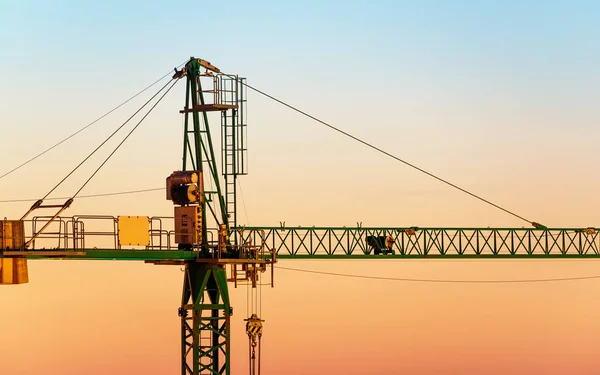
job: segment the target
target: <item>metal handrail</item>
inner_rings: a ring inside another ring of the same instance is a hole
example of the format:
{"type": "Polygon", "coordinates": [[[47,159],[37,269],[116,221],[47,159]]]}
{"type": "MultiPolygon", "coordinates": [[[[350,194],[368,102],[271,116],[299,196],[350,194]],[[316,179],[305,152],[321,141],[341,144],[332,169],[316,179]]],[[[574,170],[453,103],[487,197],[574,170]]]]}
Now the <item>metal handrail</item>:
{"type": "MultiPolygon", "coordinates": [[[[31,249],[39,248],[40,243],[46,245],[42,248],[51,248],[69,251],[84,250],[90,238],[108,239],[112,244],[107,247],[118,250],[122,248],[119,241],[118,217],[107,215],[76,215],[69,217],[56,217],[52,221],[57,223],[51,229],[37,234],[36,239],[32,243],[31,249]],[[109,225],[110,229],[99,228],[91,222],[96,222],[100,225],[109,225]]],[[[149,249],[159,249],[174,250],[178,248],[174,240],[177,234],[173,228],[175,218],[170,216],[148,217],[149,225],[149,244],[144,248],[149,249]]],[[[253,231],[235,230],[230,232],[230,237],[238,237],[240,245],[235,245],[233,248],[249,256],[254,252],[260,257],[264,257],[265,232],[260,230],[258,235],[253,231]],[[252,241],[258,236],[259,244],[253,245],[252,241]]],[[[39,226],[44,226],[53,217],[49,216],[36,216],[26,221],[26,231],[25,238],[29,239],[36,235],[39,226]]],[[[212,258],[220,258],[218,237],[219,229],[215,227],[208,227],[206,233],[206,243],[216,251],[211,251],[212,258]]]]}

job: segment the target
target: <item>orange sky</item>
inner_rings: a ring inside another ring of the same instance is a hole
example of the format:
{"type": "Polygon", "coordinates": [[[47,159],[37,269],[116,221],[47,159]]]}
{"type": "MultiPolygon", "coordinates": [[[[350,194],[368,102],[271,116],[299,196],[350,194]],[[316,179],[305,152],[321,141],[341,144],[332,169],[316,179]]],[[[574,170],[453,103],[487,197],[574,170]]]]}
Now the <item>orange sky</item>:
{"type": "MultiPolygon", "coordinates": [[[[263,373],[310,374],[336,373],[355,374],[385,374],[407,372],[414,374],[454,373],[523,374],[538,373],[549,374],[587,374],[596,369],[594,342],[600,331],[596,322],[600,315],[597,302],[600,286],[596,280],[558,283],[483,285],[430,284],[365,280],[305,274],[280,269],[276,274],[276,288],[263,290],[262,317],[265,321],[263,373]]],[[[36,374],[41,372],[57,374],[142,372],[146,374],[174,373],[178,365],[179,320],[177,314],[182,273],[175,267],[161,267],[132,263],[62,261],[30,262],[31,284],[2,288],[2,331],[3,374],[36,374]]],[[[328,271],[416,278],[481,279],[525,279],[556,276],[594,275],[599,263],[595,261],[355,261],[281,261],[281,266],[328,271]]],[[[247,365],[247,343],[243,320],[246,316],[246,288],[232,289],[233,319],[233,373],[244,373],[247,365]]]]}
{"type": "MultiPolygon", "coordinates": [[[[597,99],[600,95],[597,5],[557,1],[451,2],[227,2],[228,8],[209,8],[200,2],[106,2],[0,2],[0,175],[81,128],[193,55],[208,60],[226,72],[247,77],[250,84],[518,214],[551,227],[598,227],[600,181],[598,143],[600,132],[597,99]]],[[[431,284],[354,279],[277,270],[274,289],[264,289],[261,318],[265,319],[263,375],[361,374],[561,374],[587,375],[600,372],[595,346],[600,335],[600,280],[531,284],[431,284]]],[[[283,220],[289,226],[362,226],[522,227],[524,222],[442,184],[251,91],[248,98],[249,175],[240,178],[240,224],[275,227],[283,220]]],[[[161,267],[130,262],[30,261],[28,285],[0,287],[0,375],[161,374],[179,373],[181,271],[176,267],[161,267]]],[[[163,187],[166,177],[181,167],[183,85],[181,81],[83,191],[82,195],[163,187]]],[[[599,261],[553,260],[423,261],[284,261],[281,266],[365,275],[443,279],[527,279],[598,275],[599,261]]],[[[66,143],[0,181],[0,200],[41,198],[150,96],[148,92],[66,143]]],[[[162,191],[140,194],[76,200],[65,215],[86,214],[172,216],[173,210],[162,191]]],[[[247,371],[246,289],[233,290],[233,375],[247,371]]],[[[52,197],[72,195],[119,141],[120,137],[65,182],[52,197]]],[[[0,203],[0,218],[18,219],[32,203],[0,203]]],[[[216,151],[220,150],[219,116],[210,116],[216,151]]]]}

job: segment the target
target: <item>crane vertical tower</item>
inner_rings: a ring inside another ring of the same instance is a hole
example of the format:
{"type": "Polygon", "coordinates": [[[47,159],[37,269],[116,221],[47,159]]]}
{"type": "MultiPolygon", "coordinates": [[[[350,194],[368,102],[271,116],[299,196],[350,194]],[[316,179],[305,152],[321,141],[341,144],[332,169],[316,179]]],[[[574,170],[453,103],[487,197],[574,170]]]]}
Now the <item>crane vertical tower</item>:
{"type": "Polygon", "coordinates": [[[266,271],[266,259],[259,254],[256,248],[246,243],[232,231],[231,222],[236,226],[236,176],[245,173],[244,154],[246,150],[244,141],[245,119],[243,115],[245,100],[237,77],[220,74],[220,70],[205,60],[192,58],[181,71],[176,71],[174,78],[186,77],[186,107],[180,111],[184,116],[183,166],[181,171],[175,171],[167,179],[167,198],[174,202],[175,230],[175,240],[180,250],[194,250],[198,252],[198,260],[186,262],[181,306],[179,310],[181,325],[182,374],[230,374],[230,317],[233,313],[228,296],[226,265],[231,264],[233,274],[237,276],[237,267],[244,274],[240,281],[250,281],[255,288],[257,272],[266,271]],[[207,112],[221,112],[222,144],[222,163],[226,186],[226,195],[222,193],[207,112]],[[212,95],[212,101],[204,97],[207,93],[212,95]],[[202,87],[205,80],[209,82],[208,87],[202,87]],[[209,184],[215,190],[205,190],[209,184]],[[214,231],[210,231],[211,225],[215,225],[214,231]],[[242,114],[238,120],[238,113],[242,114]]]}

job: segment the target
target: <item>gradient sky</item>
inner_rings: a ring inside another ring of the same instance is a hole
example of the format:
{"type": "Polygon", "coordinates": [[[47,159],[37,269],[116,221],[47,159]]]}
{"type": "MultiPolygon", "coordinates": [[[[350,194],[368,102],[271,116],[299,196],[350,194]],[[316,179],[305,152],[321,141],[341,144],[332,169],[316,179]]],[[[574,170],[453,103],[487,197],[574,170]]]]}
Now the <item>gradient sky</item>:
{"type": "MultiPolygon", "coordinates": [[[[351,133],[535,221],[554,227],[598,226],[600,174],[595,167],[598,162],[600,73],[598,3],[581,1],[377,1],[229,2],[222,3],[134,1],[1,1],[0,6],[0,175],[106,112],[193,55],[208,60],[224,71],[247,77],[249,83],[351,133]]],[[[600,281],[514,285],[445,285],[358,280],[281,270],[276,273],[276,289],[263,290],[264,374],[484,374],[588,374],[600,371],[594,348],[600,333],[600,281]]],[[[239,217],[244,224],[270,226],[285,220],[288,225],[441,226],[521,226],[525,223],[377,153],[255,93],[249,93],[249,175],[240,179],[244,200],[239,217]]],[[[179,269],[124,262],[30,262],[30,284],[0,290],[0,373],[11,374],[177,373],[179,348],[178,309],[182,278],[179,269]]],[[[180,83],[85,189],[83,194],[162,187],[166,176],[180,167],[184,86],[180,83]]],[[[596,275],[599,262],[590,261],[281,261],[281,266],[379,276],[452,279],[507,279],[596,275]]],[[[0,181],[0,200],[41,197],[146,99],[137,99],[37,161],[0,181]]],[[[160,193],[76,200],[68,214],[172,215],[172,204],[160,193]]],[[[245,289],[233,290],[233,374],[246,370],[245,289]]],[[[107,150],[60,187],[53,196],[71,195],[95,168],[107,150]]],[[[1,203],[0,217],[19,218],[31,203],[1,203]]]]}

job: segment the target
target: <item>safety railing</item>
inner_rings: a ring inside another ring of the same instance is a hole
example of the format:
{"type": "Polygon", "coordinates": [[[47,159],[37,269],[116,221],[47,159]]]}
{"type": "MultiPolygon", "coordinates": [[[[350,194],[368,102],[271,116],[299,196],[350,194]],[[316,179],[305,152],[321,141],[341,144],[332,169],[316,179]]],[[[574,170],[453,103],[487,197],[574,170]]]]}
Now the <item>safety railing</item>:
{"type": "Polygon", "coordinates": [[[545,230],[539,229],[516,228],[366,228],[283,227],[252,227],[247,229],[254,230],[253,235],[258,229],[266,232],[265,242],[268,247],[275,250],[278,256],[287,258],[351,256],[356,257],[388,256],[405,257],[458,257],[542,256],[546,257],[583,256],[600,257],[600,230],[596,228],[549,228],[545,230]]]}
{"type": "MultiPolygon", "coordinates": [[[[37,233],[36,239],[31,243],[29,250],[45,249],[46,250],[79,251],[87,249],[130,249],[141,248],[151,250],[179,250],[179,245],[174,241],[177,234],[174,229],[174,217],[160,216],[148,217],[148,246],[125,246],[121,244],[119,234],[119,217],[104,215],[78,215],[70,217],[58,217],[51,221],[49,226],[42,232],[37,232],[51,220],[53,216],[36,216],[29,220],[24,220],[25,232],[25,241],[29,240],[37,233]]],[[[219,245],[218,236],[219,228],[208,228],[206,242],[209,249],[218,249],[219,245]]],[[[213,257],[219,258],[219,251],[213,251],[213,257]]]]}
{"type": "Polygon", "coordinates": [[[118,238],[117,218],[113,216],[87,215],[79,215],[70,217],[58,217],[51,221],[52,216],[36,216],[29,220],[24,221],[26,241],[32,238],[37,234],[36,238],[30,245],[29,249],[53,249],[66,251],[71,250],[75,251],[86,249],[86,240],[91,240],[93,247],[102,248],[116,249],[120,248],[118,238]],[[50,221],[49,226],[43,231],[39,233],[37,232],[50,221]],[[90,230],[86,229],[87,223],[91,226],[90,230]],[[99,223],[95,225],[91,224],[92,221],[99,223]]]}
{"type": "MultiPolygon", "coordinates": [[[[217,228],[208,228],[203,258],[267,259],[271,256],[290,257],[375,256],[379,255],[405,257],[468,256],[600,256],[600,230],[596,228],[549,228],[545,230],[517,228],[322,228],[251,227],[247,228],[234,228],[228,233],[230,237],[225,246],[217,228]]],[[[119,218],[111,216],[79,215],[71,217],[57,217],[32,243],[29,249],[52,249],[80,251],[86,249],[135,249],[141,246],[121,246],[119,239],[119,218]]],[[[179,245],[175,243],[174,217],[148,217],[148,244],[140,248],[152,250],[179,250],[179,245]]],[[[25,239],[29,239],[50,220],[51,216],[37,216],[25,222],[25,239]]],[[[198,245],[189,250],[202,250],[198,245]]]]}

